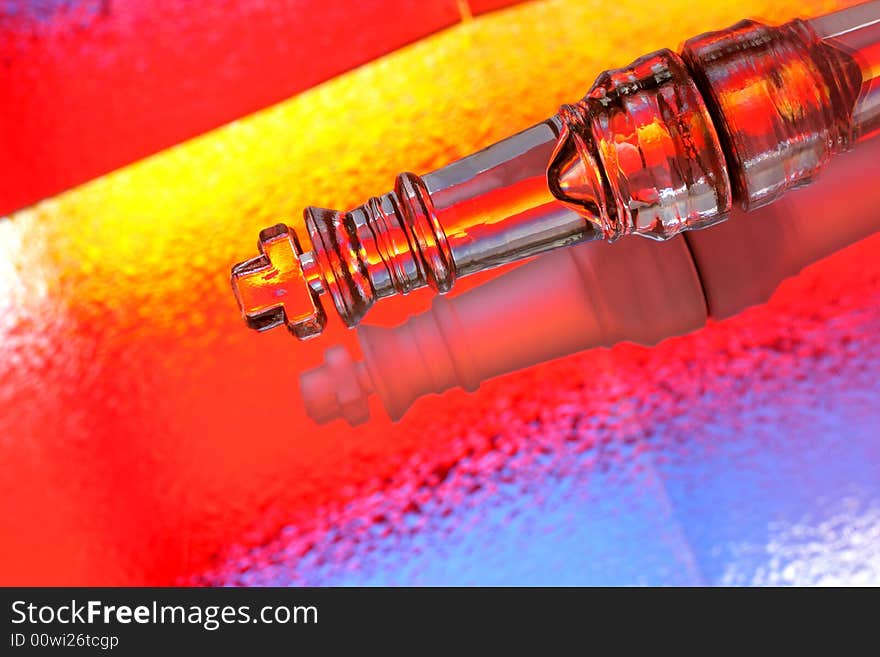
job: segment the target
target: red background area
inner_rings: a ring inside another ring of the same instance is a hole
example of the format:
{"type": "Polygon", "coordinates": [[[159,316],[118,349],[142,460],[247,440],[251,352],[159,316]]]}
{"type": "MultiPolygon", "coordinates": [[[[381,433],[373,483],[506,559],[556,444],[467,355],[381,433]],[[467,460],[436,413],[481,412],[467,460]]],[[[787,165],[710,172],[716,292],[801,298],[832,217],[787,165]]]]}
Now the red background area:
{"type": "MultiPolygon", "coordinates": [[[[280,0],[268,3],[257,0],[230,0],[195,4],[179,0],[148,2],[116,2],[89,0],[30,4],[14,1],[4,3],[0,21],[0,141],[3,145],[0,182],[0,214],[7,213],[266,106],[462,19],[457,0],[371,0],[364,2],[325,2],[321,0],[280,0]]],[[[514,3],[510,0],[494,0],[470,3],[474,14],[514,3]]]]}

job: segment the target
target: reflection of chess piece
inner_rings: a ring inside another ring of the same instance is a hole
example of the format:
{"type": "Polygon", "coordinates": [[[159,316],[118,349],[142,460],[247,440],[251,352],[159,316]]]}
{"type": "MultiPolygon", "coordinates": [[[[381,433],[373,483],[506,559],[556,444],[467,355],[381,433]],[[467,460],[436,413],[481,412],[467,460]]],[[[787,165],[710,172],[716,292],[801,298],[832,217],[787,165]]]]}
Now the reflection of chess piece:
{"type": "Polygon", "coordinates": [[[454,298],[437,297],[431,309],[394,328],[362,326],[357,331],[365,361],[355,363],[339,345],[328,350],[325,364],[301,375],[301,392],[309,414],[320,423],[342,416],[353,424],[368,418],[368,395],[377,394],[391,417],[398,420],[418,397],[456,387],[474,390],[485,379],[589,348],[630,341],[648,345],[701,327],[709,315],[721,319],[768,298],[779,282],[811,263],[880,228],[876,186],[878,145],[871,145],[840,158],[819,183],[787,197],[777,203],[748,214],[737,211],[727,223],[709,230],[688,233],[661,244],[628,238],[611,245],[595,242],[553,252],[454,298]]]}

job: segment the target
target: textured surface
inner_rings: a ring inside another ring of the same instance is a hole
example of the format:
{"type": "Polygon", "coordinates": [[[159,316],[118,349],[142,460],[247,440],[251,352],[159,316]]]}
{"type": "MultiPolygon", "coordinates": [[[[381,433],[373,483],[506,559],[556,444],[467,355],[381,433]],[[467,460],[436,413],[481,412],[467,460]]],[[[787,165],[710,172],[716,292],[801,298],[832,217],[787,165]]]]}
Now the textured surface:
{"type": "MultiPolygon", "coordinates": [[[[876,238],[790,283],[771,305],[649,351],[627,347],[579,356],[488,384],[473,397],[458,392],[421,402],[399,426],[379,420],[359,430],[315,427],[304,415],[294,385],[299,370],[316,364],[325,345],[352,339],[336,324],[321,343],[298,344],[282,333],[258,335],[244,329],[228,287],[228,266],[252,251],[257,231],[312,204],[343,208],[389,188],[398,170],[423,172],[550,115],[561,101],[577,98],[601,69],[751,14],[779,18],[827,7],[826,3],[744,3],[693,10],[689,3],[670,3],[661,22],[642,0],[603,4],[571,0],[528,4],[484,16],[424,40],[273,107],[25,210],[0,223],[0,493],[4,540],[0,544],[0,583],[166,584],[177,581],[430,582],[664,582],[877,581],[877,389],[880,361],[873,339],[880,324],[876,238]]],[[[374,321],[390,322],[427,303],[426,294],[375,312],[374,321]]]]}
{"type": "MultiPolygon", "coordinates": [[[[570,358],[489,384],[469,401],[448,412],[436,404],[436,423],[424,430],[437,444],[432,460],[414,457],[389,479],[349,504],[326,507],[315,517],[286,527],[263,546],[230,550],[225,563],[195,580],[216,584],[276,585],[405,584],[877,584],[880,579],[880,351],[873,337],[880,325],[880,270],[876,266],[880,235],[813,268],[784,287],[769,305],[650,350],[625,346],[570,358]]],[[[424,415],[403,421],[415,429],[424,415]]]]}
{"type": "MultiPolygon", "coordinates": [[[[318,515],[288,526],[264,546],[231,548],[224,563],[195,580],[215,584],[277,585],[412,584],[620,584],[831,585],[880,584],[880,352],[874,336],[880,327],[880,270],[877,266],[879,235],[824,262],[784,285],[769,305],[650,350],[628,346],[576,356],[491,383],[474,396],[450,408],[435,404],[435,423],[424,430],[436,446],[430,459],[414,455],[389,481],[374,483],[352,502],[323,508],[318,515]]],[[[415,431],[425,411],[404,421],[415,431]]]]}

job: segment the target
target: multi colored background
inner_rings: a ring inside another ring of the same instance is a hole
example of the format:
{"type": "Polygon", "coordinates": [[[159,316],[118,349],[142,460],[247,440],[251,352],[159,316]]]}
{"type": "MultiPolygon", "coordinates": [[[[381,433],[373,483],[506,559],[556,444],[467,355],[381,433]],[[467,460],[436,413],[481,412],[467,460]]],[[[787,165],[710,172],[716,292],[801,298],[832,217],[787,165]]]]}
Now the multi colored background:
{"type": "MultiPolygon", "coordinates": [[[[856,245],[785,283],[769,304],[648,350],[629,345],[579,355],[489,382],[472,396],[459,391],[420,401],[397,426],[380,418],[361,428],[317,427],[305,417],[296,387],[298,372],[319,362],[324,347],[354,339],[337,324],[320,340],[303,344],[278,331],[259,335],[244,328],[228,286],[229,266],[253,254],[257,230],[282,219],[296,222],[305,204],[345,208],[388,189],[399,170],[424,172],[537,121],[584,93],[599,71],[749,15],[776,20],[833,9],[835,2],[650,3],[643,0],[537,0],[506,8],[504,0],[255,1],[203,3],[96,0],[0,1],[0,163],[0,346],[0,584],[737,584],[880,583],[880,236],[856,245]]],[[[375,310],[370,321],[392,323],[428,304],[424,293],[375,310]]]]}

